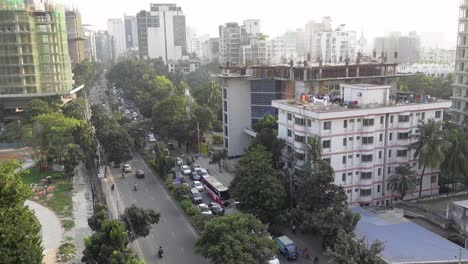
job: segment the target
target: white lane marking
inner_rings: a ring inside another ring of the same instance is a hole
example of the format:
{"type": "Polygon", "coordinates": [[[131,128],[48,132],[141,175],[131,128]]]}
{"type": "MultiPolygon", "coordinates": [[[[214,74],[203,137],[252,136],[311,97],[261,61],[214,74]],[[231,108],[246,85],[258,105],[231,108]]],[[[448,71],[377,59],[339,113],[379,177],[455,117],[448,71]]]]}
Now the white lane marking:
{"type": "Polygon", "coordinates": [[[175,238],[176,237],[174,232],[171,232],[171,235],[175,238]]]}
{"type": "Polygon", "coordinates": [[[162,218],[163,222],[166,223],[167,223],[167,220],[164,218],[162,218]]]}
{"type": "Polygon", "coordinates": [[[184,253],[184,248],[180,248],[181,252],[184,253]]]}

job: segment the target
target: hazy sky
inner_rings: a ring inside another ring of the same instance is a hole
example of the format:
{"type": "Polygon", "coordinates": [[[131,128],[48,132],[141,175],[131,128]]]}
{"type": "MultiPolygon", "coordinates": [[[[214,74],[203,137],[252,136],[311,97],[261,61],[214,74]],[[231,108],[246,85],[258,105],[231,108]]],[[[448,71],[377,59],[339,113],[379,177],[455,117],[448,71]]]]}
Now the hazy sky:
{"type": "Polygon", "coordinates": [[[218,25],[228,22],[237,22],[241,23],[244,19],[257,18],[261,20],[261,29],[263,33],[272,36],[277,36],[288,30],[303,27],[308,20],[319,20],[324,16],[332,16],[334,27],[340,24],[347,24],[347,27],[359,32],[363,31],[366,38],[370,42],[372,38],[390,31],[400,31],[404,33],[414,30],[423,35],[423,43],[429,42],[440,47],[454,47],[456,40],[457,21],[459,0],[287,0],[283,1],[275,0],[184,0],[166,1],[136,0],[70,0],[82,13],[84,23],[91,24],[100,29],[106,29],[107,18],[123,17],[123,14],[134,15],[141,10],[149,10],[150,3],[175,3],[182,7],[188,26],[196,28],[198,35],[208,33],[213,37],[218,36],[218,25]]]}

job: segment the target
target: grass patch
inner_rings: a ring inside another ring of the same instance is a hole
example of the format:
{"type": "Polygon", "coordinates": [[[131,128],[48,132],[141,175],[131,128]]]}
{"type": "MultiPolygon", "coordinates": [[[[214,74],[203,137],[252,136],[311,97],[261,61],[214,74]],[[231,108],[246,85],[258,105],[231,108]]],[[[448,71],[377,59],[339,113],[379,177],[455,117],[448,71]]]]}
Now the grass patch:
{"type": "Polygon", "coordinates": [[[62,221],[62,225],[64,228],[64,229],[68,231],[68,230],[72,229],[75,225],[74,221],[69,219],[64,220],[62,221]]]}
{"type": "Polygon", "coordinates": [[[70,261],[75,257],[76,253],[76,246],[72,243],[68,243],[68,242],[63,244],[59,247],[59,251],[58,254],[61,261],[64,262],[70,261]]]}
{"type": "MultiPolygon", "coordinates": [[[[55,186],[55,190],[49,193],[54,195],[52,198],[48,199],[42,195],[36,201],[41,204],[49,208],[59,215],[63,217],[72,217],[72,194],[73,186],[69,179],[63,177],[61,172],[48,171],[40,172],[37,166],[29,169],[29,173],[25,175],[22,179],[24,183],[29,185],[33,184],[37,184],[39,186],[44,186],[41,184],[41,180],[48,176],[52,176],[52,182],[51,186],[55,186]]],[[[66,227],[63,228],[67,229],[66,227]]]]}

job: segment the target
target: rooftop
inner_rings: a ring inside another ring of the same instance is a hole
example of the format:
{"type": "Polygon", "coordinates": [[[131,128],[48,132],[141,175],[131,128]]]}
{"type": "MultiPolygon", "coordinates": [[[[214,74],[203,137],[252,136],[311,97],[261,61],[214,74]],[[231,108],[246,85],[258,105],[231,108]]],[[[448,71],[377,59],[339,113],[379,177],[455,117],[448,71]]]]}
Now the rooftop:
{"type": "Polygon", "coordinates": [[[463,200],[461,201],[457,201],[453,202],[453,204],[466,208],[468,208],[468,200],[463,200]]]}
{"type": "Polygon", "coordinates": [[[396,210],[388,210],[384,211],[378,210],[369,210],[359,207],[353,207],[352,211],[361,215],[361,218],[356,227],[355,232],[357,237],[366,239],[369,243],[376,240],[384,241],[384,249],[381,256],[384,260],[391,264],[432,263],[459,263],[459,255],[461,252],[461,261],[468,264],[468,250],[465,249],[424,228],[403,217],[403,214],[396,210]]]}

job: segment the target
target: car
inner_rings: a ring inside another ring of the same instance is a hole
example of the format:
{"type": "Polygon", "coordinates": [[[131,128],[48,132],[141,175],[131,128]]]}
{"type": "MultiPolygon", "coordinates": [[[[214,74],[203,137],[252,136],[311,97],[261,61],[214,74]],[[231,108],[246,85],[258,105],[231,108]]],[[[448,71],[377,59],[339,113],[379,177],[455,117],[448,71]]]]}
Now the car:
{"type": "Polygon", "coordinates": [[[137,178],[144,178],[145,176],[144,171],[140,169],[141,170],[137,170],[136,175],[137,178]]]}
{"type": "Polygon", "coordinates": [[[206,203],[202,203],[198,205],[199,210],[200,208],[201,214],[208,215],[213,215],[213,214],[208,206],[209,205],[204,204],[206,203]]]}
{"type": "Polygon", "coordinates": [[[199,172],[194,171],[196,172],[191,172],[190,177],[193,181],[197,181],[201,180],[201,176],[197,173],[199,172]]]}
{"type": "Polygon", "coordinates": [[[193,203],[198,204],[202,203],[203,201],[203,199],[201,195],[197,189],[193,188],[191,190],[190,188],[189,195],[190,197],[193,202],[193,203]]]}
{"type": "Polygon", "coordinates": [[[153,137],[149,137],[149,142],[156,142],[156,139],[153,137]]]}
{"type": "Polygon", "coordinates": [[[199,192],[202,192],[204,189],[203,184],[199,181],[193,181],[192,184],[192,188],[196,188],[199,192]]]}
{"type": "Polygon", "coordinates": [[[196,172],[196,168],[197,169],[201,168],[200,165],[193,163],[192,163],[191,167],[191,171],[194,172],[196,172]]]}
{"type": "Polygon", "coordinates": [[[200,168],[200,170],[198,172],[199,175],[203,177],[208,176],[209,176],[209,174],[207,170],[203,168],[200,168]]]}
{"type": "Polygon", "coordinates": [[[138,113],[134,112],[133,113],[133,117],[136,118],[138,117],[138,113]]]}
{"type": "Polygon", "coordinates": [[[183,160],[179,157],[177,157],[176,160],[176,164],[180,166],[184,164],[183,160]]]}
{"type": "Polygon", "coordinates": [[[190,168],[186,165],[182,165],[181,168],[182,173],[185,175],[189,175],[191,173],[190,168]]]}
{"type": "Polygon", "coordinates": [[[131,164],[126,163],[125,165],[124,163],[123,170],[126,174],[127,173],[132,171],[132,169],[130,165],[131,164]]]}
{"type": "Polygon", "coordinates": [[[225,214],[224,208],[219,205],[218,203],[214,202],[210,202],[208,205],[211,211],[214,215],[218,215],[221,216],[225,214]]]}
{"type": "Polygon", "coordinates": [[[130,112],[127,108],[125,111],[125,114],[130,114],[130,112]]]}

